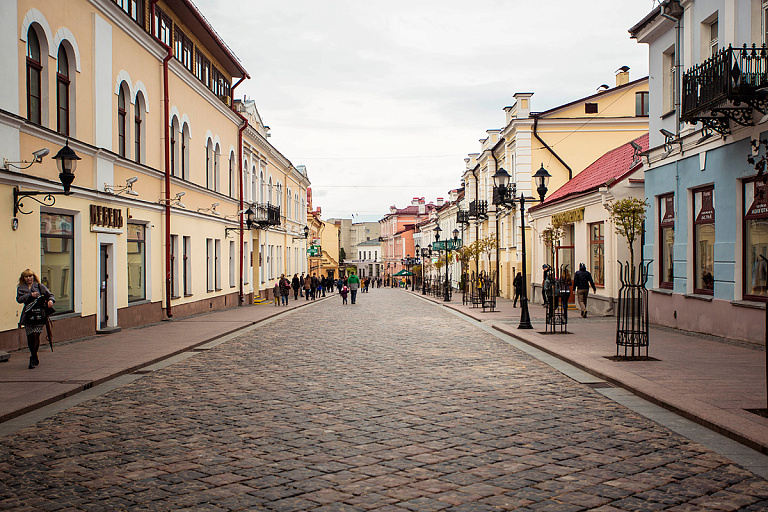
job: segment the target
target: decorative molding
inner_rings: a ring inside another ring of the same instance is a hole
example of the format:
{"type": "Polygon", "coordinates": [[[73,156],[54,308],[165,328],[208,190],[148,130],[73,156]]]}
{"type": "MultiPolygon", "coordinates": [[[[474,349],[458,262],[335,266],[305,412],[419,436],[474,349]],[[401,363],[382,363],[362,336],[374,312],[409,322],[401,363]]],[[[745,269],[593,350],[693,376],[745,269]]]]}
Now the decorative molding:
{"type": "Polygon", "coordinates": [[[127,71],[121,70],[118,74],[116,78],[115,87],[115,95],[119,95],[120,89],[120,85],[124,82],[126,82],[129,90],[129,100],[132,105],[134,102],[135,96],[133,88],[134,88],[133,83],[127,71]]]}
{"type": "MultiPolygon", "coordinates": [[[[54,48],[58,48],[62,41],[67,40],[72,47],[75,60],[75,68],[77,72],[81,72],[81,59],[78,45],[74,35],[67,27],[61,27],[56,33],[54,37],[50,53],[52,54],[54,48]]],[[[57,53],[56,57],[58,57],[57,53]]]]}
{"type": "Polygon", "coordinates": [[[53,48],[52,43],[54,38],[48,22],[44,15],[38,10],[32,7],[25,15],[22,24],[20,38],[24,43],[27,43],[27,36],[29,28],[34,22],[40,25],[44,32],[46,37],[46,43],[48,46],[48,50],[49,56],[55,59],[57,56],[51,52],[53,52],[53,48]]]}

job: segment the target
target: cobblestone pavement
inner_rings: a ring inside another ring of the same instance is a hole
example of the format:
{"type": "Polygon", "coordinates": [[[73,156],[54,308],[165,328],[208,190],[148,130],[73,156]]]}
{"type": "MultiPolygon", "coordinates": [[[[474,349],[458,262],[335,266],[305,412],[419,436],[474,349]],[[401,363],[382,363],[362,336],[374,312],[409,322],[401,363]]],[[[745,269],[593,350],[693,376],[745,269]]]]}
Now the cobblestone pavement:
{"type": "Polygon", "coordinates": [[[437,306],[396,290],[378,289],[358,296],[358,304],[343,306],[337,296],[283,316],[227,342],[0,439],[0,510],[27,511],[203,510],[426,511],[534,510],[538,511],[764,510],[768,509],[768,483],[727,460],[617,404],[437,306]]]}

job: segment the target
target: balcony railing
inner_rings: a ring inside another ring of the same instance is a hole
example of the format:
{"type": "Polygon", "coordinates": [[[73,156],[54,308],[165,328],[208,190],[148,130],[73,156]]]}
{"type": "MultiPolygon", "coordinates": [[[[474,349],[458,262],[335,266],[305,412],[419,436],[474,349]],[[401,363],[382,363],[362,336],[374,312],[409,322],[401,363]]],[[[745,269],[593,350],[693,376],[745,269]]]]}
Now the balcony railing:
{"type": "Polygon", "coordinates": [[[273,226],[277,226],[281,225],[280,207],[266,203],[260,204],[253,204],[252,208],[254,212],[254,224],[255,224],[261,227],[273,226]]]}
{"type": "Polygon", "coordinates": [[[768,106],[768,90],[762,90],[768,86],[768,49],[765,45],[759,46],[753,44],[750,48],[746,45],[740,48],[723,48],[703,63],[690,68],[683,76],[682,87],[682,105],[681,120],[691,123],[702,122],[706,128],[710,128],[721,133],[728,133],[728,119],[744,126],[752,125],[752,109],[757,109],[765,114],[768,106]]]}
{"type": "Polygon", "coordinates": [[[469,203],[469,218],[480,219],[488,219],[487,210],[487,201],[475,200],[469,203]]]}

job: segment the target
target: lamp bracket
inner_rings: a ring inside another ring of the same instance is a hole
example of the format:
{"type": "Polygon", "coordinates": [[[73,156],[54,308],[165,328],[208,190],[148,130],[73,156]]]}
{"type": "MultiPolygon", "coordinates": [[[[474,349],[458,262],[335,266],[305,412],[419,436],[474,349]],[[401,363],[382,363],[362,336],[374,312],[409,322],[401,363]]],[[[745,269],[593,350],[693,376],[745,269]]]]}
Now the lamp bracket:
{"type": "Polygon", "coordinates": [[[234,232],[239,233],[243,233],[243,234],[249,231],[251,231],[251,229],[247,228],[240,228],[226,227],[225,230],[225,238],[230,238],[230,233],[234,232]]]}
{"type": "Polygon", "coordinates": [[[16,218],[18,213],[26,215],[33,213],[32,211],[23,211],[24,206],[21,199],[29,198],[44,206],[52,207],[55,203],[55,196],[60,195],[71,195],[71,193],[59,192],[27,191],[21,191],[18,187],[14,187],[13,191],[14,203],[14,218],[16,218]],[[35,197],[36,196],[43,196],[42,200],[35,197]]]}

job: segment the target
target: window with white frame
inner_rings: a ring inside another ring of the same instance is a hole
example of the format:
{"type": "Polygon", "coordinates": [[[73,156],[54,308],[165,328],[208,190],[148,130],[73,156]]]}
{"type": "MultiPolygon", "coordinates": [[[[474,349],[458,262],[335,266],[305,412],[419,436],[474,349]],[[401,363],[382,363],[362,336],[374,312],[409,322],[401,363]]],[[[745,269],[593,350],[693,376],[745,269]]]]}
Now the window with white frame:
{"type": "Polygon", "coordinates": [[[171,238],[170,254],[171,258],[170,269],[171,291],[172,297],[176,298],[179,297],[179,278],[178,280],[179,273],[178,268],[179,260],[178,256],[179,252],[179,239],[178,235],[173,235],[172,233],[171,238]]]}
{"type": "Polygon", "coordinates": [[[206,188],[211,189],[213,188],[214,174],[213,168],[214,164],[214,152],[213,141],[209,138],[206,144],[206,162],[205,166],[206,170],[206,188]]]}
{"type": "Polygon", "coordinates": [[[235,266],[236,258],[236,249],[234,241],[229,241],[229,282],[231,288],[236,286],[236,264],[235,266]]]}
{"type": "Polygon", "coordinates": [[[137,92],[134,107],[134,162],[141,163],[145,161],[144,154],[146,135],[145,133],[146,129],[144,121],[145,117],[145,104],[146,102],[142,92],[137,92]]]}
{"type": "Polygon", "coordinates": [[[214,243],[213,239],[207,238],[206,241],[206,273],[207,291],[210,292],[214,291],[214,243]]]}
{"type": "Polygon", "coordinates": [[[190,140],[191,134],[189,125],[185,122],[182,128],[180,155],[180,164],[181,176],[183,180],[190,180],[190,170],[189,163],[190,165],[189,154],[190,140]]]}
{"type": "Polygon", "coordinates": [[[217,192],[220,190],[220,163],[221,149],[219,144],[217,143],[215,147],[214,153],[213,170],[213,178],[212,189],[217,192]]]}
{"type": "Polygon", "coordinates": [[[676,71],[676,56],[674,46],[663,54],[663,75],[664,89],[666,93],[664,96],[664,111],[669,112],[675,108],[676,71]]]}
{"type": "Polygon", "coordinates": [[[222,272],[221,261],[222,257],[221,250],[221,239],[215,239],[214,242],[214,286],[217,291],[222,290],[222,272]]]}
{"type": "Polygon", "coordinates": [[[27,119],[36,124],[40,125],[42,121],[42,89],[44,82],[44,77],[43,73],[44,69],[40,42],[36,30],[34,26],[30,26],[27,36],[26,76],[27,82],[27,119]]]}
{"type": "Polygon", "coordinates": [[[185,235],[183,238],[183,291],[185,297],[192,295],[192,248],[191,237],[185,235]]]}
{"type": "Polygon", "coordinates": [[[244,284],[249,284],[250,278],[249,280],[250,270],[250,255],[248,246],[248,242],[244,242],[243,251],[244,251],[243,256],[243,280],[244,284]]]}

